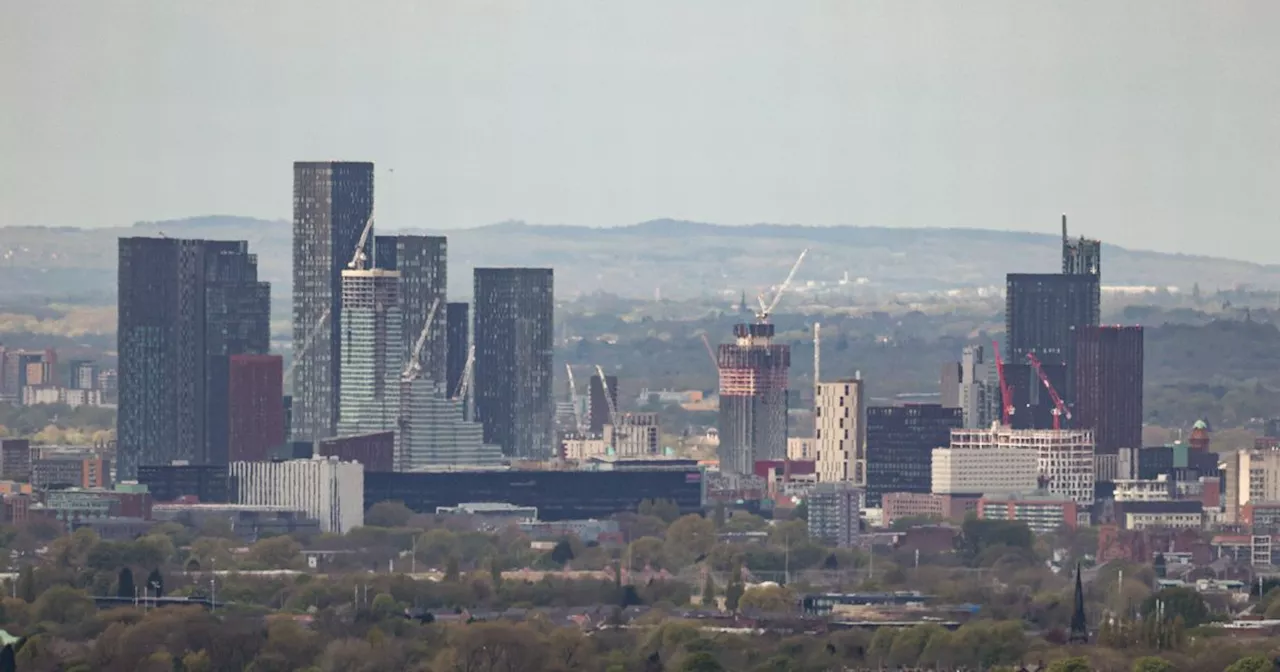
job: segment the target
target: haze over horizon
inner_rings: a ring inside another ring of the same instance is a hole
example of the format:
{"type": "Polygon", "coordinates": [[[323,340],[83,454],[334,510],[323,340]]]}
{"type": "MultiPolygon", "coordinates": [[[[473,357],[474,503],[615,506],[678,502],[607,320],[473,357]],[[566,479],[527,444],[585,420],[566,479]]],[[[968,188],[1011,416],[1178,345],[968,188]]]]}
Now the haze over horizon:
{"type": "Polygon", "coordinates": [[[1280,114],[1280,48],[1271,37],[1280,6],[1271,2],[1205,3],[1129,2],[852,3],[840,0],[595,3],[434,0],[417,4],[287,0],[270,4],[232,0],[210,5],[71,2],[8,4],[0,28],[0,79],[7,101],[0,109],[0,225],[112,226],[217,213],[288,219],[294,160],[341,158],[377,162],[379,223],[389,228],[457,228],[514,220],[609,227],[665,218],[725,224],[773,223],[964,227],[1057,233],[1059,213],[1069,212],[1073,232],[1125,247],[1269,262],[1280,241],[1280,114]]]}

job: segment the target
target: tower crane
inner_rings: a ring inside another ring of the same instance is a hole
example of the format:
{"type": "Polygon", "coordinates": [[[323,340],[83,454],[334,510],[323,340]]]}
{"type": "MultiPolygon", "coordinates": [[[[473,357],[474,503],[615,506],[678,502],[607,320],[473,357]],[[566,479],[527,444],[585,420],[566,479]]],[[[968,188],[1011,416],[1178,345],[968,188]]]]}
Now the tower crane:
{"type": "Polygon", "coordinates": [[[784,293],[789,287],[794,277],[808,252],[807,248],[802,251],[783,282],[779,287],[772,300],[769,304],[766,304],[763,294],[757,297],[759,302],[760,310],[756,316],[758,322],[763,323],[767,322],[774,309],[775,309],[784,293]]]}
{"type": "Polygon", "coordinates": [[[291,377],[297,365],[306,353],[308,353],[318,335],[330,316],[331,312],[331,307],[327,307],[323,312],[309,334],[305,338],[301,348],[297,352],[292,359],[289,366],[285,371],[281,380],[290,381],[292,389],[291,377]]]}
{"type": "Polygon", "coordinates": [[[367,259],[364,249],[366,245],[374,223],[374,215],[371,210],[370,215],[366,222],[354,251],[353,256],[347,267],[353,270],[364,270],[367,259]]]}
{"type": "Polygon", "coordinates": [[[567,373],[572,406],[577,430],[580,435],[586,435],[586,428],[579,404],[579,398],[576,389],[576,385],[571,364],[565,363],[567,373]]]}
{"type": "Polygon", "coordinates": [[[613,399],[604,370],[600,365],[595,365],[596,371],[601,380],[604,395],[607,408],[609,412],[610,423],[615,427],[614,431],[615,437],[621,436],[620,430],[621,428],[620,417],[613,399]]]}
{"type": "Polygon", "coordinates": [[[1003,362],[999,352],[998,341],[992,341],[993,352],[996,363],[997,372],[1001,395],[1002,425],[1006,426],[1010,426],[1011,422],[1011,417],[1015,411],[1012,399],[1012,392],[1005,377],[1003,362]]]}
{"type": "Polygon", "coordinates": [[[1053,420],[1053,429],[1057,430],[1061,428],[1061,420],[1064,415],[1068,421],[1072,418],[1071,413],[1052,385],[1039,360],[1033,353],[1027,353],[1027,359],[1036,372],[1054,404],[1054,409],[1052,410],[1053,420]]]}
{"type": "Polygon", "coordinates": [[[423,328],[415,344],[405,368],[401,376],[402,381],[409,382],[419,377],[422,369],[420,361],[422,351],[429,336],[436,312],[440,303],[440,299],[436,297],[429,310],[423,328]]]}
{"type": "Polygon", "coordinates": [[[475,347],[473,344],[469,349],[468,356],[456,390],[454,394],[451,398],[452,401],[465,401],[470,388],[474,365],[475,357],[475,347]]]}
{"type": "Polygon", "coordinates": [[[712,362],[717,371],[719,371],[719,367],[718,360],[705,332],[701,334],[701,339],[712,362]]]}

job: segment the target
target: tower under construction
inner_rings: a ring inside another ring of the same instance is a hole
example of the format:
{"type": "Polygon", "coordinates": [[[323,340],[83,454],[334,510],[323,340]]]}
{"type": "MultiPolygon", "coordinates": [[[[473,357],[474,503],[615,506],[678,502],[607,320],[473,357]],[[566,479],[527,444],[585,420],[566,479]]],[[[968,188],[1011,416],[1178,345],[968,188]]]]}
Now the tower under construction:
{"type": "Polygon", "coordinates": [[[783,460],[786,454],[787,434],[788,380],[791,354],[789,346],[773,344],[774,325],[768,323],[736,324],[734,328],[736,343],[719,345],[717,360],[720,381],[719,402],[720,468],[722,472],[736,474],[751,474],[756,460],[783,460]]]}

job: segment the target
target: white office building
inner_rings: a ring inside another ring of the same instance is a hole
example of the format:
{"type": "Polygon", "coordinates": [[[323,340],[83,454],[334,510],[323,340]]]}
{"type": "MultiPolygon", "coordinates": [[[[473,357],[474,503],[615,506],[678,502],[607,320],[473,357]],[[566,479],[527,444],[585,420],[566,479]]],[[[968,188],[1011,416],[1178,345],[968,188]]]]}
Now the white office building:
{"type": "Polygon", "coordinates": [[[864,406],[863,383],[861,379],[854,378],[820,383],[816,386],[815,413],[815,435],[816,471],[819,483],[851,483],[859,487],[866,487],[866,432],[864,406]]]}
{"type": "Polygon", "coordinates": [[[990,447],[977,449],[971,448],[937,448],[932,451],[932,494],[956,495],[1012,494],[1033,492],[1036,488],[1039,471],[1039,456],[1038,451],[1026,448],[990,447]]]}
{"type": "Polygon", "coordinates": [[[228,472],[234,481],[236,504],[276,507],[303,512],[319,520],[321,531],[342,534],[363,525],[364,505],[364,466],[357,462],[343,462],[331,457],[316,457],[311,459],[274,462],[231,462],[228,472]]]}
{"type": "Polygon", "coordinates": [[[603,443],[608,448],[612,448],[614,455],[625,458],[654,456],[660,454],[660,425],[657,413],[624,413],[618,418],[616,424],[604,424],[603,429],[603,443]]]}
{"type": "Polygon", "coordinates": [[[955,449],[1027,449],[1035,451],[1038,457],[1038,477],[1044,481],[1048,493],[1067,497],[1082,505],[1090,505],[1094,502],[1095,482],[1095,444],[1092,430],[1018,430],[994,424],[990,429],[964,429],[952,430],[950,448],[955,449]]]}

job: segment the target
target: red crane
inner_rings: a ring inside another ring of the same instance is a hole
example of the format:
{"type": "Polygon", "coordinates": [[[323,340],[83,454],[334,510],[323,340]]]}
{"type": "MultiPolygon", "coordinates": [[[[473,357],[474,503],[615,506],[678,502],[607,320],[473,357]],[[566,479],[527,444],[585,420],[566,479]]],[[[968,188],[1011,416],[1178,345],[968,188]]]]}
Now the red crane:
{"type": "Polygon", "coordinates": [[[1033,353],[1028,353],[1027,358],[1039,377],[1044,386],[1048,392],[1055,406],[1052,412],[1053,416],[1053,429],[1057,430],[1061,428],[1061,418],[1064,414],[1068,421],[1072,417],[1069,410],[1053,387],[1047,375],[1043,370],[1040,362],[1033,353]]]}
{"type": "Polygon", "coordinates": [[[999,351],[998,342],[993,341],[993,353],[995,359],[1002,400],[1002,424],[1009,427],[1011,423],[1011,417],[1014,413],[1015,409],[1013,405],[1011,390],[1005,379],[1003,364],[999,351]]]}

